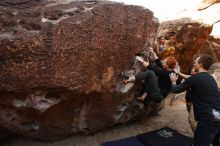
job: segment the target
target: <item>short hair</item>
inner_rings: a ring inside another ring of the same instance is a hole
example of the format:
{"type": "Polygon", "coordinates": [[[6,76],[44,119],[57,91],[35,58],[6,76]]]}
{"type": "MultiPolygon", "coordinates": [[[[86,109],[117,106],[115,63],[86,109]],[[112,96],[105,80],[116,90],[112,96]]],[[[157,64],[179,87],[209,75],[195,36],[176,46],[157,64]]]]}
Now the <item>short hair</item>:
{"type": "Polygon", "coordinates": [[[158,40],[165,39],[165,37],[164,36],[160,36],[159,35],[158,40]]]}
{"type": "Polygon", "coordinates": [[[175,36],[176,34],[177,33],[172,31],[168,34],[170,34],[170,36],[175,36]]]}
{"type": "Polygon", "coordinates": [[[175,57],[171,56],[166,58],[166,63],[170,69],[174,69],[176,67],[177,61],[175,57]]]}
{"type": "Polygon", "coordinates": [[[202,64],[204,69],[208,70],[211,66],[213,64],[213,60],[211,56],[207,54],[204,54],[200,55],[198,60],[198,64],[202,64]]]}

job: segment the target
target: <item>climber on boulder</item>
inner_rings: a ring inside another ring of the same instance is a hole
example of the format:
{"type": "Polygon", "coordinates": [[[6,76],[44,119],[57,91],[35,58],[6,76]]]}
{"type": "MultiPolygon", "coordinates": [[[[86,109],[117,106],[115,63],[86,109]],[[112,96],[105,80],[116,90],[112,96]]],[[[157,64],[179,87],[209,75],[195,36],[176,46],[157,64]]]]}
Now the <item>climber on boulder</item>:
{"type": "Polygon", "coordinates": [[[145,70],[141,72],[140,72],[134,76],[132,76],[127,79],[126,79],[123,81],[125,84],[129,82],[136,81],[144,81],[143,84],[143,92],[142,92],[140,97],[137,97],[138,100],[144,101],[145,98],[149,96],[154,102],[161,102],[169,93],[171,89],[171,83],[170,79],[169,74],[172,73],[177,64],[177,62],[175,58],[173,57],[168,57],[163,60],[163,62],[159,59],[157,55],[153,50],[154,49],[150,48],[149,51],[153,56],[155,64],[149,64],[149,62],[144,60],[142,57],[138,56],[136,56],[136,60],[142,63],[145,68],[145,70]]]}

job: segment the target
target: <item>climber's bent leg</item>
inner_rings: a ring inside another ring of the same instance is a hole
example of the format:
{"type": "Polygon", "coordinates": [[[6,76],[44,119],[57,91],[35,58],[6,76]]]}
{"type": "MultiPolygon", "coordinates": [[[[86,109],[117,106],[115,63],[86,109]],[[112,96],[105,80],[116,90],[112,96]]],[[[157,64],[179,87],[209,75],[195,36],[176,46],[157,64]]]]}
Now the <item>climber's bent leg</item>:
{"type": "Polygon", "coordinates": [[[144,86],[145,92],[147,92],[152,99],[153,101],[157,102],[161,102],[163,99],[162,95],[160,95],[160,90],[158,86],[158,82],[157,77],[153,71],[151,70],[147,70],[139,73],[135,76],[135,80],[145,80],[145,88],[144,86]]]}

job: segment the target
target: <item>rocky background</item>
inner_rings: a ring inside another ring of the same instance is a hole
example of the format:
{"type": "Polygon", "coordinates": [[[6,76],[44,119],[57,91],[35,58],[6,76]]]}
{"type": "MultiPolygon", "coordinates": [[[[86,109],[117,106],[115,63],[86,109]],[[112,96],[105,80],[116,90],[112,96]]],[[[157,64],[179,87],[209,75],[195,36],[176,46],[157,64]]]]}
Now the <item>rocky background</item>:
{"type": "MultiPolygon", "coordinates": [[[[184,73],[189,73],[190,66],[192,65],[192,59],[195,54],[206,53],[212,55],[215,61],[219,63],[220,55],[220,46],[219,39],[210,36],[217,18],[213,24],[205,24],[199,21],[195,21],[189,18],[186,18],[160,23],[153,15],[152,11],[138,6],[130,6],[119,3],[107,1],[85,1],[63,0],[0,0],[0,7],[0,99],[0,140],[17,135],[21,135],[33,139],[47,141],[53,141],[67,136],[73,134],[89,134],[117,124],[136,120],[145,114],[156,113],[163,107],[163,103],[159,105],[150,102],[144,105],[135,101],[135,95],[137,91],[137,85],[132,84],[122,85],[120,74],[129,70],[135,54],[141,50],[145,49],[146,45],[153,44],[159,35],[164,35],[172,31],[177,32],[177,44],[183,44],[176,49],[176,56],[184,73]]],[[[211,6],[219,3],[219,1],[205,1],[199,10],[203,11],[211,6]]],[[[217,68],[214,72],[219,71],[217,68]]]]}
{"type": "Polygon", "coordinates": [[[217,34],[217,38],[211,34],[216,34],[215,32],[219,32],[220,20],[220,0],[203,0],[196,10],[187,11],[183,11],[183,12],[177,15],[175,20],[165,21],[166,22],[161,22],[160,27],[158,31],[158,36],[166,36],[171,32],[175,32],[177,37],[176,42],[176,56],[184,73],[190,73],[190,68],[192,65],[193,59],[195,55],[206,53],[212,56],[215,62],[219,62],[220,58],[220,34],[217,34]]]}
{"type": "Polygon", "coordinates": [[[181,67],[181,71],[185,73],[189,74],[191,69],[190,68],[192,67],[193,59],[197,55],[206,53],[213,57],[213,58],[215,62],[219,62],[220,60],[220,45],[218,41],[217,40],[219,39],[216,39],[210,36],[210,34],[212,31],[212,25],[210,25],[193,21],[187,18],[183,18],[177,20],[169,21],[161,23],[160,30],[160,35],[164,35],[165,36],[170,32],[176,32],[176,38],[177,36],[176,43],[176,53],[175,55],[181,67]]]}

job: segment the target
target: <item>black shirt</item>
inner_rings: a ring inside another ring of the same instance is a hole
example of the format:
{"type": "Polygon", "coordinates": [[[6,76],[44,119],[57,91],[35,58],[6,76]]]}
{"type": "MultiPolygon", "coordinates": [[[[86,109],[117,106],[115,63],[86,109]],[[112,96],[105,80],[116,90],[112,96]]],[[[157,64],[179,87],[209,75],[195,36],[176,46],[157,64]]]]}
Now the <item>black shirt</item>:
{"type": "Polygon", "coordinates": [[[172,84],[170,80],[169,74],[173,72],[172,70],[165,70],[164,71],[163,66],[160,60],[158,59],[156,60],[155,61],[156,65],[150,65],[148,68],[148,69],[153,70],[158,77],[158,86],[160,90],[161,94],[164,98],[170,93],[171,89],[171,84],[172,84]]]}
{"type": "Polygon", "coordinates": [[[184,91],[190,88],[191,88],[192,98],[193,96],[192,100],[194,107],[194,111],[195,119],[198,121],[207,121],[207,120],[211,121],[220,120],[220,98],[217,84],[213,77],[206,72],[201,72],[188,78],[182,83],[179,85],[173,85],[171,89],[172,89],[172,92],[177,93],[184,91]]]}

